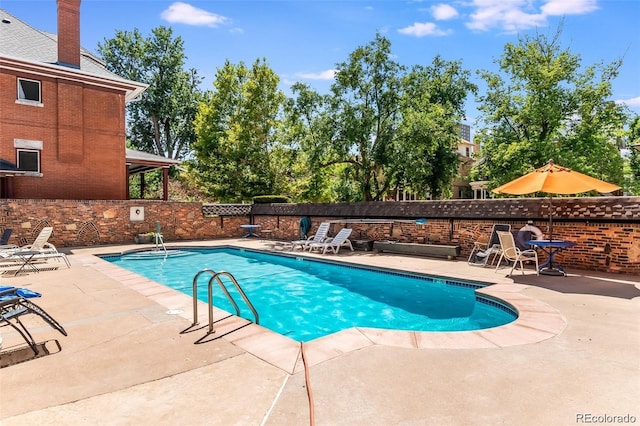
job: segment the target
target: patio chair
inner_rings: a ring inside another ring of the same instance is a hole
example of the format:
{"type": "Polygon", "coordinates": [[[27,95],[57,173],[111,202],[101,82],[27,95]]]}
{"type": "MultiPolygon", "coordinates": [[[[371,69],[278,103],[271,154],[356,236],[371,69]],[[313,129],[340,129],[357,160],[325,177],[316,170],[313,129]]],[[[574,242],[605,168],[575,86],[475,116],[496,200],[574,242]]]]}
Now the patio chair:
{"type": "MultiPolygon", "coordinates": [[[[51,259],[58,261],[62,260],[70,269],[70,263],[65,253],[58,252],[55,246],[45,241],[50,237],[52,228],[49,227],[42,230],[36,239],[33,244],[23,246],[15,248],[11,248],[0,250],[0,268],[11,267],[16,267],[14,276],[22,272],[26,267],[32,271],[37,272],[44,268],[35,266],[46,263],[51,259]]],[[[48,269],[57,269],[59,266],[47,266],[48,269]]]]}
{"type": "Polygon", "coordinates": [[[299,247],[303,251],[308,248],[310,244],[315,243],[320,243],[324,242],[327,238],[330,226],[330,222],[321,222],[315,234],[306,239],[297,240],[291,242],[292,245],[291,250],[294,250],[299,247]]]}
{"type": "Polygon", "coordinates": [[[58,252],[54,245],[48,242],[49,239],[53,233],[53,227],[44,227],[37,236],[34,240],[32,244],[21,246],[20,250],[38,251],[43,253],[47,253],[58,252]]]}
{"type": "Polygon", "coordinates": [[[1,250],[5,253],[13,251],[37,251],[43,253],[57,253],[56,247],[48,241],[51,236],[53,232],[53,227],[44,227],[36,237],[33,242],[33,243],[12,248],[1,250]]]}
{"type": "Polygon", "coordinates": [[[36,304],[26,299],[40,297],[41,294],[24,288],[8,287],[0,287],[0,326],[10,326],[16,330],[30,347],[37,356],[39,352],[35,340],[25,325],[20,319],[20,317],[31,314],[36,315],[46,322],[50,326],[65,336],[67,336],[66,330],[52,317],[36,304]]]}
{"type": "Polygon", "coordinates": [[[309,244],[309,252],[322,249],[322,254],[324,254],[328,251],[332,251],[334,254],[338,254],[339,251],[342,246],[348,246],[352,252],[354,250],[351,241],[348,239],[352,232],[352,228],[343,228],[337,233],[335,237],[331,238],[326,241],[318,243],[313,243],[309,244]]]}
{"type": "Polygon", "coordinates": [[[502,249],[498,263],[494,272],[497,272],[503,258],[510,262],[514,262],[508,275],[511,276],[516,265],[519,264],[523,275],[524,275],[524,261],[534,261],[536,274],[539,275],[539,263],[537,253],[535,250],[521,250],[516,246],[513,234],[510,232],[497,231],[500,242],[501,248],[502,249]]]}
{"type": "Polygon", "coordinates": [[[497,232],[510,232],[511,228],[511,225],[505,224],[493,224],[492,231],[488,239],[475,241],[467,263],[470,265],[486,267],[488,265],[493,265],[495,259],[501,252],[501,247],[497,232]],[[489,263],[489,259],[491,259],[491,263],[489,263]]]}

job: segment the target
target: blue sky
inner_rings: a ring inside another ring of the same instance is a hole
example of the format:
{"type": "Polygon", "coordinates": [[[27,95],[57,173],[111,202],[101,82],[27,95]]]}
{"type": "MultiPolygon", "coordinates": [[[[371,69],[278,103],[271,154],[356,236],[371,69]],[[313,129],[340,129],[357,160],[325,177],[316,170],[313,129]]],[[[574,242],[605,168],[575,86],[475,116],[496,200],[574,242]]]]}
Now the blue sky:
{"type": "MultiPolygon", "coordinates": [[[[614,101],[626,103],[633,112],[640,113],[640,0],[463,0],[459,1],[401,0],[296,0],[210,0],[206,1],[116,0],[81,0],[81,46],[95,52],[98,43],[113,37],[116,31],[138,29],[147,37],[152,29],[162,25],[172,27],[175,36],[183,37],[188,68],[196,68],[205,81],[203,87],[209,90],[217,68],[222,66],[225,60],[250,65],[258,58],[266,58],[269,65],[280,77],[282,89],[287,93],[291,84],[298,81],[306,82],[323,94],[329,89],[336,63],[346,61],[353,50],[372,41],[378,31],[390,40],[397,60],[404,65],[429,64],[437,53],[447,60],[461,60],[464,68],[469,69],[483,93],[484,85],[474,72],[480,69],[500,71],[494,61],[501,55],[505,43],[516,42],[521,35],[538,33],[553,36],[559,22],[564,20],[561,46],[581,56],[583,67],[624,57],[624,63],[619,76],[614,83],[614,101]]],[[[56,0],[0,0],[0,7],[36,28],[56,33],[56,0]]],[[[470,98],[467,104],[467,123],[473,125],[478,114],[474,100],[470,98]]]]}

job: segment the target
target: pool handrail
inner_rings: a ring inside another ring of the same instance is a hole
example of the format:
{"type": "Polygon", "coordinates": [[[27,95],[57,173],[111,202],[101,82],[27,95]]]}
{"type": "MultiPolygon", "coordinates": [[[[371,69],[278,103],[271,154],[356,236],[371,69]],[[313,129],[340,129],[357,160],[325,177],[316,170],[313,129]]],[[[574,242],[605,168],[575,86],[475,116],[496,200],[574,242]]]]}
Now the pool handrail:
{"type": "Polygon", "coordinates": [[[231,295],[220,277],[225,276],[229,278],[255,317],[255,323],[259,325],[259,315],[241,287],[235,278],[231,273],[224,271],[217,272],[211,269],[203,269],[194,276],[193,283],[193,309],[194,317],[192,325],[197,325],[198,314],[197,313],[197,281],[200,275],[204,273],[209,273],[213,275],[208,282],[208,290],[209,328],[208,333],[213,333],[213,303],[212,284],[215,279],[221,289],[225,294],[230,303],[232,304],[236,312],[236,316],[240,316],[240,310],[232,295],[231,295]]]}

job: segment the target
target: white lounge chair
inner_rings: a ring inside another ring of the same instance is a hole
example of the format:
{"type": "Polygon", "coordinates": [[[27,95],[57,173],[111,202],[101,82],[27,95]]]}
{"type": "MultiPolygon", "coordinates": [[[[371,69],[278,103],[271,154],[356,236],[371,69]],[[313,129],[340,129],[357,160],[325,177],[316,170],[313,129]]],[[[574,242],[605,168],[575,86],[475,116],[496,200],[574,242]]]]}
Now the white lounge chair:
{"type": "Polygon", "coordinates": [[[318,243],[313,243],[309,244],[309,251],[319,250],[322,249],[322,254],[325,254],[329,250],[336,254],[337,254],[342,246],[348,246],[352,252],[354,250],[351,241],[348,239],[352,232],[352,229],[348,228],[343,228],[337,233],[335,237],[331,238],[324,242],[318,243]]]}
{"type": "Polygon", "coordinates": [[[498,272],[497,271],[503,258],[513,263],[510,272],[507,276],[511,276],[515,267],[519,263],[523,276],[524,274],[524,267],[523,262],[528,261],[534,261],[536,274],[539,275],[539,265],[537,253],[534,249],[526,250],[521,250],[516,246],[513,234],[510,232],[497,231],[501,247],[501,254],[494,272],[498,272]]]}
{"type": "Polygon", "coordinates": [[[330,222],[322,222],[318,227],[316,234],[312,236],[305,240],[298,240],[290,242],[292,245],[291,250],[294,250],[299,247],[303,251],[308,248],[310,244],[315,243],[320,243],[324,242],[327,238],[330,226],[330,222]]]}
{"type": "Polygon", "coordinates": [[[17,251],[37,251],[41,253],[56,253],[58,252],[55,246],[47,241],[51,236],[53,232],[53,227],[44,227],[40,232],[36,238],[34,239],[33,243],[22,246],[17,247],[19,246],[8,248],[1,250],[5,253],[9,253],[17,251]]]}
{"type": "Polygon", "coordinates": [[[21,263],[19,270],[20,271],[25,267],[29,267],[36,271],[40,270],[34,265],[38,261],[43,261],[47,262],[50,258],[58,261],[62,259],[68,268],[70,266],[70,262],[64,253],[60,253],[54,245],[48,241],[53,232],[53,227],[44,227],[35,239],[32,244],[21,246],[17,248],[6,249],[0,251],[0,260],[5,266],[14,263],[21,263]]]}
{"type": "Polygon", "coordinates": [[[53,227],[44,227],[37,236],[34,240],[32,244],[20,247],[20,250],[38,251],[42,253],[57,253],[56,247],[48,241],[51,236],[53,232],[53,227]]]}

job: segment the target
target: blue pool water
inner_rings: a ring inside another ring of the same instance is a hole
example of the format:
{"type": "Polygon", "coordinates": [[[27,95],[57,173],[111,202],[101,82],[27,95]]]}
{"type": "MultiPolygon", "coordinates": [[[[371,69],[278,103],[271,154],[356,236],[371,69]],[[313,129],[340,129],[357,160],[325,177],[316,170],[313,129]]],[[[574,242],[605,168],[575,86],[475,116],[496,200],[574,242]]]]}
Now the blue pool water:
{"type": "MultiPolygon", "coordinates": [[[[355,326],[388,329],[422,331],[461,331],[489,328],[509,323],[516,318],[515,312],[504,304],[475,296],[475,290],[481,286],[477,283],[468,283],[368,268],[232,248],[186,250],[185,256],[138,256],[134,254],[119,256],[109,256],[105,259],[124,268],[192,296],[193,277],[202,269],[209,268],[217,272],[226,271],[234,276],[258,312],[261,325],[298,341],[307,341],[355,326]]],[[[229,312],[236,312],[218,286],[214,284],[214,305],[229,312]]],[[[227,286],[240,307],[242,317],[253,321],[253,316],[231,284],[227,286]]],[[[207,284],[212,275],[202,274],[198,281],[198,298],[207,302],[207,284]]]]}

